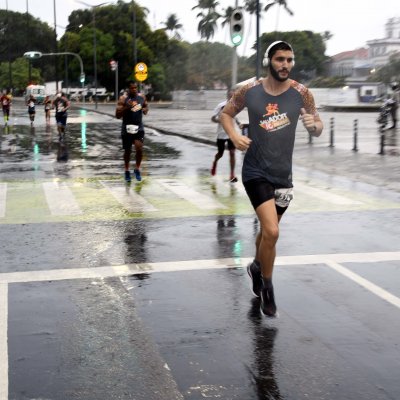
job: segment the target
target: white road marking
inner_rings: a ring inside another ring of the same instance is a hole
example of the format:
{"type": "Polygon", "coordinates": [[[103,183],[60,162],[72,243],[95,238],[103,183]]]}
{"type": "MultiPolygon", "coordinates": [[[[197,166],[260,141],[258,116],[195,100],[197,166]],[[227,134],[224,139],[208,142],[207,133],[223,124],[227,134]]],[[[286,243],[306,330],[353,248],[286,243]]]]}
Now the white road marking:
{"type": "Polygon", "coordinates": [[[179,197],[191,203],[200,209],[214,210],[215,209],[225,209],[226,207],[221,203],[217,201],[213,198],[209,196],[203,194],[186,185],[182,182],[176,179],[160,179],[159,182],[166,188],[174,193],[179,197]]]}
{"type": "Polygon", "coordinates": [[[373,293],[382,299],[395,306],[400,309],[400,298],[397,297],[385,290],[371,282],[357,274],[344,267],[338,263],[333,261],[327,261],[326,264],[331,268],[337,272],[343,275],[369,291],[373,293]]]}
{"type": "MultiPolygon", "coordinates": [[[[128,276],[133,274],[162,272],[232,268],[242,268],[252,261],[252,258],[226,258],[222,259],[177,261],[134,264],[92,268],[81,268],[37,271],[22,272],[0,273],[0,400],[8,400],[8,347],[7,343],[8,301],[8,285],[14,283],[63,280],[116,277],[128,276]]],[[[400,251],[394,252],[354,253],[289,256],[277,257],[275,264],[282,266],[290,266],[324,264],[360,285],[389,303],[400,309],[400,299],[383,289],[339,264],[345,262],[362,263],[392,261],[400,261],[400,251]]]]}
{"type": "Polygon", "coordinates": [[[8,329],[7,325],[8,321],[8,285],[5,283],[0,283],[0,400],[8,400],[8,337],[7,339],[8,329]]]}
{"type": "Polygon", "coordinates": [[[54,216],[79,215],[83,213],[79,206],[73,194],[69,188],[66,183],[54,181],[50,182],[43,182],[42,185],[46,200],[51,213],[54,216]]]}
{"type": "Polygon", "coordinates": [[[354,200],[347,197],[332,193],[328,190],[325,190],[306,185],[299,182],[295,182],[294,187],[295,196],[297,191],[310,196],[314,197],[332,204],[341,205],[359,205],[364,204],[358,200],[354,200]]]}
{"type": "Polygon", "coordinates": [[[131,186],[124,183],[112,181],[101,181],[102,184],[124,208],[130,212],[138,213],[139,212],[147,212],[158,211],[155,207],[141,196],[135,192],[131,186]]]}
{"type": "Polygon", "coordinates": [[[6,207],[7,189],[7,183],[0,183],[0,218],[1,218],[5,217],[6,207]]]}
{"type": "MultiPolygon", "coordinates": [[[[126,276],[131,274],[167,272],[175,272],[193,270],[212,269],[235,268],[244,268],[253,258],[223,258],[221,259],[174,261],[133,264],[124,264],[115,266],[111,266],[91,268],[78,268],[16,272],[0,273],[0,284],[7,284],[27,282],[47,281],[73,279],[102,278],[122,276],[126,276]]],[[[400,251],[398,252],[354,253],[309,255],[297,256],[284,256],[276,258],[275,265],[280,266],[291,266],[323,264],[345,262],[362,263],[392,261],[400,261],[400,251]]]]}

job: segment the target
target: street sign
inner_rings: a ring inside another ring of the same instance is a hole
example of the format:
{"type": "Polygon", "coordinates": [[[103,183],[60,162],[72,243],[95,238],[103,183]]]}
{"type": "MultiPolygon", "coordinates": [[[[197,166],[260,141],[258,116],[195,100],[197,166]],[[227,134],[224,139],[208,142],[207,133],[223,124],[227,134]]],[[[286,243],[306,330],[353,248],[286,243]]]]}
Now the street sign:
{"type": "Polygon", "coordinates": [[[146,80],[148,75],[148,71],[147,66],[145,63],[141,62],[135,65],[135,70],[134,68],[135,75],[135,79],[141,82],[146,80]]]}

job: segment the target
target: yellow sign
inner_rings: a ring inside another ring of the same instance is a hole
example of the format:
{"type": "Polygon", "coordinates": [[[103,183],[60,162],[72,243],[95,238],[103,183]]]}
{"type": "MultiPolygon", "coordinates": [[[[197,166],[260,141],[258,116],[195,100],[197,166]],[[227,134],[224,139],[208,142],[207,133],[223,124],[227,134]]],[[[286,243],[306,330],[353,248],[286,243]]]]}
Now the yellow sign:
{"type": "Polygon", "coordinates": [[[148,73],[147,65],[145,63],[141,62],[136,64],[134,69],[135,73],[135,79],[141,82],[147,79],[148,73]]]}

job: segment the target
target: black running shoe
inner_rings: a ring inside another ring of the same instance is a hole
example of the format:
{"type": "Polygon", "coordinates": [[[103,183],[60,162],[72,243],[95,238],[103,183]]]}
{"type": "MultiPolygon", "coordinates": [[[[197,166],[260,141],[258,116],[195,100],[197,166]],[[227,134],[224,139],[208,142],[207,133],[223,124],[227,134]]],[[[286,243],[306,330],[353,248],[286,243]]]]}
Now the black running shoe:
{"type": "Polygon", "coordinates": [[[253,260],[247,267],[247,271],[252,281],[252,285],[251,288],[253,293],[255,297],[260,297],[260,293],[263,286],[261,273],[261,269],[253,260]]]}
{"type": "Polygon", "coordinates": [[[125,171],[125,181],[128,183],[132,182],[131,181],[131,176],[130,171],[125,171]]]}
{"type": "Polygon", "coordinates": [[[134,171],[135,177],[137,181],[141,181],[142,179],[141,174],[139,169],[134,169],[134,171]]]}
{"type": "Polygon", "coordinates": [[[261,311],[265,316],[270,317],[276,317],[277,315],[277,308],[275,303],[273,286],[269,287],[271,288],[263,288],[261,291],[261,303],[260,307],[261,311]]]}

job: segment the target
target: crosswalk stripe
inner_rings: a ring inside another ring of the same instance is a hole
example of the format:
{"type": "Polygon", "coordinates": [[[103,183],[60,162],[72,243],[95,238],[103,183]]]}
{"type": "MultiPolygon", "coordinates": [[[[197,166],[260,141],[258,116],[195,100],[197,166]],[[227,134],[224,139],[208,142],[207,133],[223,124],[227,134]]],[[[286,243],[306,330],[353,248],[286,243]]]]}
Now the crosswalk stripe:
{"type": "Polygon", "coordinates": [[[8,373],[9,369],[8,364],[8,343],[7,334],[8,312],[8,285],[5,283],[0,283],[0,399],[8,399],[8,373]]]}
{"type": "Polygon", "coordinates": [[[42,185],[46,200],[50,211],[53,216],[79,215],[83,213],[79,206],[74,196],[69,188],[66,183],[54,181],[52,182],[43,182],[42,185]]]}
{"type": "Polygon", "coordinates": [[[294,195],[296,196],[297,191],[332,204],[339,205],[359,205],[364,204],[360,201],[351,199],[347,197],[341,195],[335,194],[327,190],[324,190],[304,184],[299,182],[295,182],[294,187],[294,195]]]}
{"type": "Polygon", "coordinates": [[[5,217],[6,207],[7,188],[7,183],[0,183],[0,218],[1,218],[5,217]]]}
{"type": "Polygon", "coordinates": [[[135,192],[130,185],[126,185],[125,183],[110,181],[101,181],[101,183],[112,195],[124,208],[130,212],[136,213],[141,212],[151,212],[158,211],[157,208],[147,201],[140,195],[135,192]]]}
{"type": "Polygon", "coordinates": [[[179,197],[193,204],[200,209],[214,210],[217,209],[223,209],[227,208],[226,206],[209,196],[203,194],[197,191],[176,179],[160,179],[159,182],[166,188],[174,193],[179,197]]]}

